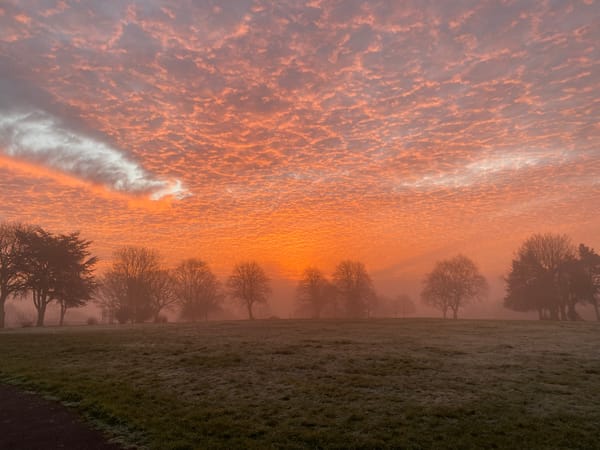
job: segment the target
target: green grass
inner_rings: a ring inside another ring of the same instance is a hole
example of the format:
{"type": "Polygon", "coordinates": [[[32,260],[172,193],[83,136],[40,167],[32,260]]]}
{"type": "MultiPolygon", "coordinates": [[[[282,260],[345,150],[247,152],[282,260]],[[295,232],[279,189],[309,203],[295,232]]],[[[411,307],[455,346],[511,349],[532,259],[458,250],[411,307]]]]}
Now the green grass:
{"type": "Polygon", "coordinates": [[[86,419],[126,443],[158,449],[215,448],[437,448],[600,448],[600,325],[595,323],[561,323],[417,320],[224,322],[193,325],[157,325],[1,331],[0,336],[0,380],[58,398],[80,412],[86,419]]]}

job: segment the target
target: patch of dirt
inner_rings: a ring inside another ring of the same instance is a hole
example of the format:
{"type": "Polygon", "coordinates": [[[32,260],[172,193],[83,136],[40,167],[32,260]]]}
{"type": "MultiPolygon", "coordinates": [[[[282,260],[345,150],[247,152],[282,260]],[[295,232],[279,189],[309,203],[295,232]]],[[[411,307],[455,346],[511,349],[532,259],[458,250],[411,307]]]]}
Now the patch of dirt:
{"type": "Polygon", "coordinates": [[[120,450],[122,447],[114,443],[109,443],[100,431],[92,429],[83,423],[77,415],[58,402],[45,399],[35,394],[24,392],[15,387],[0,384],[0,448],[18,450],[76,449],[99,450],[120,450]]]}

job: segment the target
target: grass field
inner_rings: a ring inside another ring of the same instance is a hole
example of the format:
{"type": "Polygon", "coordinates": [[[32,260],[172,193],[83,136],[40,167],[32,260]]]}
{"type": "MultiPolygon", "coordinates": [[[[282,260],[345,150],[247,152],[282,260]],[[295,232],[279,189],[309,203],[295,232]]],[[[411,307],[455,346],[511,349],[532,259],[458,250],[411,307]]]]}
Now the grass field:
{"type": "Polygon", "coordinates": [[[58,398],[75,408],[88,420],[124,442],[151,448],[382,448],[600,448],[600,326],[596,323],[564,323],[416,320],[227,322],[192,325],[178,324],[4,331],[0,333],[0,380],[58,398]]]}

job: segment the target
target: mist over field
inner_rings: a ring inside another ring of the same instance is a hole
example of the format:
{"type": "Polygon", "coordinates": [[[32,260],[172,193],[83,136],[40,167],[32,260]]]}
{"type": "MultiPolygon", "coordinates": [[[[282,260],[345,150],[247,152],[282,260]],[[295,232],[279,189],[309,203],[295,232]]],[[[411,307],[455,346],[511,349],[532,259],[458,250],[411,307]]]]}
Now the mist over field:
{"type": "MultiPolygon", "coordinates": [[[[523,313],[512,311],[503,307],[503,297],[505,293],[505,283],[499,279],[495,284],[490,280],[491,287],[488,299],[472,304],[462,312],[461,317],[467,319],[484,319],[527,320],[538,319],[535,312],[523,313]]],[[[296,314],[296,282],[292,280],[280,280],[274,279],[272,283],[273,287],[273,293],[268,305],[259,311],[259,318],[277,317],[283,319],[295,318],[296,314]]],[[[23,321],[33,323],[35,319],[35,309],[27,299],[15,299],[7,301],[7,325],[13,327],[21,327],[23,321]]],[[[82,325],[87,323],[88,319],[95,318],[101,321],[102,309],[92,303],[69,312],[65,320],[67,325],[82,325]]],[[[408,288],[401,291],[408,293],[416,301],[416,312],[404,317],[439,317],[439,311],[421,303],[419,297],[422,283],[418,282],[412,286],[408,283],[402,284],[408,288]]],[[[216,316],[209,320],[245,320],[247,314],[236,305],[227,303],[230,309],[216,316]]],[[[388,298],[393,298],[393,293],[397,292],[398,280],[390,280],[377,283],[383,293],[390,292],[388,298]]],[[[54,325],[58,323],[60,311],[58,305],[52,304],[48,306],[47,319],[47,325],[54,325]]],[[[390,307],[380,313],[376,313],[374,317],[385,318],[402,318],[402,311],[390,307]]],[[[595,320],[593,308],[591,305],[581,305],[578,310],[583,318],[587,320],[595,320]]],[[[181,320],[176,310],[165,312],[170,322],[181,320]]]]}

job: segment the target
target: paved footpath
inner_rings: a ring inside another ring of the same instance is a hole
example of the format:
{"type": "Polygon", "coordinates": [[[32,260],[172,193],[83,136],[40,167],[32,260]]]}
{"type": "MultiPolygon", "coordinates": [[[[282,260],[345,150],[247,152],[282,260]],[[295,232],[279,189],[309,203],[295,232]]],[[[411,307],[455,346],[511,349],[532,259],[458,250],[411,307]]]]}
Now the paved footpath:
{"type": "Polygon", "coordinates": [[[24,392],[12,386],[0,384],[0,449],[13,450],[41,450],[66,449],[89,450],[118,450],[122,448],[118,445],[109,443],[99,430],[92,429],[81,421],[77,415],[58,402],[44,399],[38,395],[24,392]]]}

